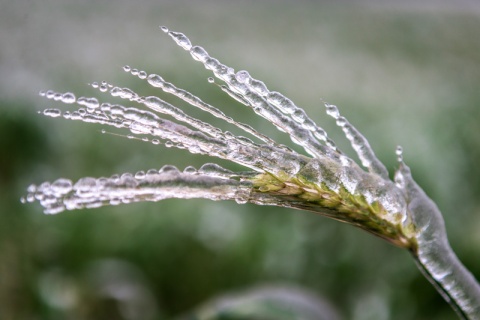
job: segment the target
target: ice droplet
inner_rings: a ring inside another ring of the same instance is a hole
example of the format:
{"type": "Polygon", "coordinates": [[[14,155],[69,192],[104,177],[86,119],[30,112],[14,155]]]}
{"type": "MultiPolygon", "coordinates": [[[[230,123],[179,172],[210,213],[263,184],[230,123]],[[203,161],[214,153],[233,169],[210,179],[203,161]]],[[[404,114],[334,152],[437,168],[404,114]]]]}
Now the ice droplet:
{"type": "Polygon", "coordinates": [[[208,77],[207,80],[209,83],[214,83],[215,81],[213,77],[208,77]]]}
{"type": "Polygon", "coordinates": [[[171,173],[175,174],[176,173],[180,173],[180,172],[177,167],[176,167],[172,165],[165,165],[157,172],[162,173],[171,173]]]}
{"type": "Polygon", "coordinates": [[[327,114],[332,117],[336,119],[340,116],[340,114],[338,108],[334,105],[332,105],[325,103],[326,111],[327,114]]]}
{"type": "Polygon", "coordinates": [[[164,79],[160,76],[156,74],[152,74],[148,76],[147,80],[149,84],[155,87],[163,88],[165,84],[165,83],[164,79]]]}
{"type": "Polygon", "coordinates": [[[130,72],[131,71],[131,67],[129,65],[125,65],[123,68],[124,71],[126,72],[130,72]]]}
{"type": "Polygon", "coordinates": [[[231,176],[234,172],[227,169],[226,169],[217,164],[213,163],[206,163],[199,168],[198,172],[204,174],[211,176],[218,176],[222,177],[227,176],[231,176]]]}
{"type": "Polygon", "coordinates": [[[346,126],[347,122],[346,118],[342,116],[339,116],[336,118],[336,122],[337,126],[342,127],[346,126]]]}
{"type": "Polygon", "coordinates": [[[194,46],[190,49],[190,53],[193,59],[199,61],[203,63],[205,63],[210,57],[205,49],[199,46],[194,46]]]}
{"type": "Polygon", "coordinates": [[[53,98],[55,94],[55,92],[51,90],[49,90],[45,93],[45,97],[48,99],[53,99],[53,98]]]}
{"type": "Polygon", "coordinates": [[[150,178],[154,177],[158,175],[158,170],[154,169],[150,169],[148,170],[147,170],[146,174],[146,178],[150,178]]]}
{"type": "Polygon", "coordinates": [[[238,204],[245,204],[249,201],[248,200],[246,197],[240,196],[235,198],[235,202],[238,204]]]}
{"type": "Polygon", "coordinates": [[[63,94],[61,98],[61,101],[66,104],[71,104],[75,102],[76,100],[76,98],[74,94],[70,92],[67,92],[63,94]]]}
{"type": "Polygon", "coordinates": [[[396,153],[397,157],[397,161],[399,162],[403,162],[403,148],[401,146],[397,146],[395,153],[396,153]]]}
{"type": "Polygon", "coordinates": [[[72,181],[68,179],[62,178],[60,178],[53,182],[51,186],[52,191],[58,196],[58,195],[62,195],[66,194],[72,190],[73,188],[72,181]]]}
{"type": "Polygon", "coordinates": [[[169,31],[169,29],[165,26],[160,26],[160,28],[163,32],[168,33],[169,31]]]}
{"type": "Polygon", "coordinates": [[[54,108],[48,108],[43,111],[43,115],[55,118],[61,116],[61,110],[54,108]]]}
{"type": "Polygon", "coordinates": [[[77,101],[78,104],[81,105],[85,106],[85,107],[94,109],[98,108],[100,104],[99,103],[98,99],[94,97],[79,97],[77,101]]]}
{"type": "Polygon", "coordinates": [[[143,171],[140,171],[136,172],[134,177],[139,180],[144,179],[146,177],[146,173],[143,171]]]}
{"type": "Polygon", "coordinates": [[[196,173],[197,171],[195,167],[191,166],[187,166],[184,170],[183,172],[185,173],[192,174],[196,173]]]}
{"type": "Polygon", "coordinates": [[[96,179],[91,177],[84,177],[77,181],[73,187],[74,190],[78,192],[85,192],[92,191],[96,185],[96,179]]]}
{"type": "Polygon", "coordinates": [[[170,31],[168,33],[177,44],[184,49],[188,51],[192,48],[192,45],[190,41],[183,33],[170,31]]]}
{"type": "Polygon", "coordinates": [[[293,102],[289,99],[285,97],[284,97],[281,102],[281,103],[276,106],[280,109],[281,113],[282,112],[285,114],[293,114],[297,109],[297,108],[293,102]]]}
{"type": "Polygon", "coordinates": [[[305,121],[306,117],[306,116],[305,112],[301,109],[297,109],[293,114],[292,112],[292,119],[298,123],[303,123],[305,121]]]}
{"type": "Polygon", "coordinates": [[[100,84],[99,90],[102,92],[106,92],[108,89],[108,85],[104,84],[102,84],[101,86],[100,84]]]}
{"type": "Polygon", "coordinates": [[[245,70],[240,70],[242,71],[238,71],[235,75],[236,80],[241,83],[243,83],[247,82],[247,80],[251,78],[249,72],[245,70]]]}

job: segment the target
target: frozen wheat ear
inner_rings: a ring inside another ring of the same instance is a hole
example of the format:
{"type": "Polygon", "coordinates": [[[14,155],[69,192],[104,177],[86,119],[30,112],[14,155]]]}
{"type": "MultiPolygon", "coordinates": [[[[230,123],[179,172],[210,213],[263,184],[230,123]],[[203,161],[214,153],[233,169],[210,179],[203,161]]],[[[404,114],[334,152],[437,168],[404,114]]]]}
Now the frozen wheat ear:
{"type": "Polygon", "coordinates": [[[366,138],[345,118],[341,116],[336,106],[325,103],[326,113],[334,118],[356,152],[363,168],[339,150],[324,130],[311,119],[304,111],[281,93],[269,90],[263,82],[253,78],[244,70],[236,72],[208,54],[201,46],[194,46],[184,34],[161,27],[176,43],[207,68],[222,84],[218,86],[231,97],[240,102],[290,136],[291,140],[305,150],[305,154],[301,154],[257,131],[247,124],[240,123],[194,95],[168,82],[160,76],[124,66],[125,71],[170,94],[241,129],[257,141],[222,130],[187,114],[182,110],[155,96],[141,96],[130,89],[103,82],[90,84],[100,91],[136,103],[137,108],[103,102],[94,97],[77,97],[72,93],[41,92],[41,96],[78,107],[75,111],[64,111],[54,108],[44,110],[43,115],[100,124],[127,129],[129,137],[152,143],[185,149],[194,154],[204,154],[228,160],[243,165],[252,171],[234,172],[214,164],[206,164],[198,169],[189,166],[182,171],[170,165],[157,169],[97,178],[86,177],[74,182],[65,178],[30,186],[23,202],[40,202],[46,214],[56,214],[62,211],[144,201],[158,201],[168,198],[205,198],[213,200],[233,200],[242,203],[288,207],[315,212],[359,227],[411,252],[420,269],[461,317],[467,319],[480,319],[480,288],[476,280],[457,258],[449,246],[442,216],[437,207],[414,181],[408,167],[403,161],[401,147],[396,148],[399,167],[395,174],[395,180],[391,182],[386,168],[375,155],[366,138]],[[162,115],[172,116],[175,121],[165,120],[162,115]]]}

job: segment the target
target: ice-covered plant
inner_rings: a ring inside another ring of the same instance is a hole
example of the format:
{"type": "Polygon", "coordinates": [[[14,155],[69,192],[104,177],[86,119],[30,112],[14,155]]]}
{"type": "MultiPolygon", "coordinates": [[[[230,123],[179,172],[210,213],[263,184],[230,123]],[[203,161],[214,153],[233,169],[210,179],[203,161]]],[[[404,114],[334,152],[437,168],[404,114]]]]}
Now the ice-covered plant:
{"type": "MultiPolygon", "coordinates": [[[[422,272],[463,319],[480,319],[480,286],[470,272],[462,265],[449,246],[442,216],[437,207],[412,178],[409,167],[403,161],[401,148],[397,146],[398,168],[393,182],[389,177],[387,169],[376,157],[367,140],[347,119],[341,116],[336,106],[325,103],[326,112],[335,119],[356,152],[364,169],[338,149],[327,133],[290,100],[279,92],[270,91],[264,83],[251,77],[247,71],[235,71],[212,57],[200,46],[193,46],[187,36],[161,27],[163,31],[214,74],[223,83],[218,86],[231,97],[245,105],[290,136],[291,140],[305,150],[307,155],[299,153],[259,132],[248,125],[236,121],[194,95],[169,83],[160,76],[124,66],[124,70],[156,87],[250,134],[255,141],[220,129],[190,116],[178,108],[155,96],[141,96],[129,89],[115,86],[106,82],[92,83],[92,87],[140,105],[145,109],[99,102],[97,98],[83,97],[76,98],[73,93],[40,92],[46,98],[78,106],[77,111],[64,111],[54,108],[43,110],[44,115],[107,125],[129,130],[129,137],[188,150],[191,154],[204,154],[228,160],[246,166],[251,171],[235,172],[210,163],[198,168],[188,167],[181,171],[169,164],[159,169],[98,178],[85,177],[75,182],[62,178],[55,181],[29,186],[24,202],[39,201],[47,214],[55,214],[63,211],[142,201],[158,201],[168,198],[205,198],[213,200],[234,200],[240,203],[250,203],[295,208],[321,214],[356,226],[410,251],[422,272]],[[175,122],[161,118],[161,113],[173,117],[175,122]]],[[[215,78],[208,78],[212,84],[215,78]]]]}

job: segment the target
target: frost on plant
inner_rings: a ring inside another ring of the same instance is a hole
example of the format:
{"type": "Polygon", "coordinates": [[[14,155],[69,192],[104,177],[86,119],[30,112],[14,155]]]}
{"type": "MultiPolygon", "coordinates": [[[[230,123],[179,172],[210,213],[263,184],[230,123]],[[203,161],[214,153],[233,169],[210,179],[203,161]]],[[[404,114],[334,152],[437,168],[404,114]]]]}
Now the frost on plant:
{"type": "MultiPolygon", "coordinates": [[[[241,129],[257,141],[222,130],[189,115],[178,108],[155,96],[141,96],[130,89],[103,82],[90,84],[100,91],[138,104],[138,107],[127,107],[117,104],[101,103],[94,97],[77,97],[72,93],[40,92],[46,98],[77,106],[76,111],[64,111],[54,108],[44,110],[43,115],[100,124],[127,129],[130,137],[157,144],[185,149],[194,154],[204,154],[228,160],[246,166],[250,171],[234,172],[211,163],[196,169],[190,166],[180,172],[176,167],[167,165],[158,170],[150,170],[98,178],[85,177],[75,182],[62,178],[55,181],[29,186],[24,202],[40,202],[47,214],[55,214],[63,211],[142,201],[158,201],[168,198],[205,198],[215,200],[234,200],[240,203],[251,203],[295,208],[315,212],[357,226],[411,252],[425,274],[462,317],[476,319],[480,317],[480,290],[474,277],[462,266],[449,247],[441,215],[436,207],[412,179],[409,169],[403,162],[401,147],[397,148],[399,168],[395,175],[395,181],[390,181],[386,167],[378,160],[365,137],[345,118],[341,116],[336,106],[324,102],[326,111],[343,131],[357,154],[364,169],[338,149],[326,132],[289,99],[279,92],[270,91],[264,83],[251,77],[247,71],[235,71],[211,56],[201,46],[193,46],[186,36],[163,27],[163,31],[196,60],[203,64],[221,82],[218,86],[231,97],[240,102],[290,136],[292,141],[303,148],[308,155],[298,153],[287,146],[278,143],[247,125],[236,121],[194,95],[168,82],[160,76],[124,66],[125,71],[172,95],[241,129]],[[176,121],[165,120],[162,115],[172,116],[176,121]]],[[[208,78],[209,82],[214,83],[214,78],[208,78]]]]}

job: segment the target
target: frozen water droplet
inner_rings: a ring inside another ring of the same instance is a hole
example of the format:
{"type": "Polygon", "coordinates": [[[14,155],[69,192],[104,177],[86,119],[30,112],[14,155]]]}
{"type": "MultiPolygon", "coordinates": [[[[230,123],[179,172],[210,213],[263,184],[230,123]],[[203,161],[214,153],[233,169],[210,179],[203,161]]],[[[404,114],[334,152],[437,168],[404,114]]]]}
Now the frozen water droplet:
{"type": "Polygon", "coordinates": [[[79,99],[78,97],[77,103],[80,105],[82,105],[88,108],[98,108],[100,104],[99,103],[98,99],[94,97],[80,97],[79,99]]]}
{"type": "Polygon", "coordinates": [[[151,142],[152,144],[156,145],[160,144],[160,140],[158,139],[152,139],[151,142]]]}
{"type": "Polygon", "coordinates": [[[148,76],[147,80],[149,84],[155,87],[157,87],[161,88],[165,86],[165,82],[163,78],[160,76],[156,74],[152,74],[148,76]]]}
{"type": "Polygon", "coordinates": [[[276,106],[280,105],[284,99],[284,96],[278,92],[274,91],[270,92],[269,93],[267,96],[267,99],[268,101],[276,106]]]}
{"type": "Polygon", "coordinates": [[[344,127],[347,123],[347,121],[345,117],[341,116],[340,116],[336,118],[337,120],[336,119],[336,124],[340,127],[344,127]]]}
{"type": "Polygon", "coordinates": [[[61,116],[61,110],[54,108],[48,108],[50,109],[45,109],[43,112],[44,115],[47,116],[55,118],[61,116]]]}
{"type": "Polygon", "coordinates": [[[280,110],[282,112],[286,114],[291,114],[295,112],[298,109],[293,102],[289,99],[285,97],[284,98],[277,106],[280,110]]]}
{"type": "Polygon", "coordinates": [[[55,94],[55,92],[51,90],[49,90],[45,93],[45,97],[48,99],[53,99],[53,98],[55,94]]]}
{"type": "Polygon", "coordinates": [[[233,172],[220,166],[220,165],[213,163],[206,163],[199,168],[198,172],[204,174],[212,176],[221,176],[221,177],[225,176],[229,176],[233,174],[233,172]]]}
{"type": "Polygon", "coordinates": [[[109,103],[102,103],[100,106],[100,110],[106,112],[110,111],[111,110],[111,106],[113,106],[109,103]]]}
{"type": "Polygon", "coordinates": [[[137,186],[138,185],[138,181],[135,180],[134,176],[130,173],[125,173],[121,175],[120,180],[119,182],[124,185],[128,188],[133,188],[137,186]]]}
{"type": "Polygon", "coordinates": [[[165,26],[160,26],[160,28],[163,32],[168,33],[169,31],[169,29],[165,26]]]}
{"type": "Polygon", "coordinates": [[[401,146],[397,146],[395,153],[396,153],[397,157],[397,161],[399,162],[403,162],[403,148],[401,146]]]}
{"type": "Polygon", "coordinates": [[[144,179],[146,177],[146,173],[143,171],[140,171],[136,172],[134,177],[139,180],[144,179]]]}
{"type": "Polygon", "coordinates": [[[250,77],[246,79],[246,82],[250,88],[262,96],[266,96],[269,92],[268,88],[267,87],[264,82],[263,82],[250,77]]]}
{"type": "Polygon", "coordinates": [[[110,94],[115,97],[117,97],[117,96],[123,99],[128,99],[132,101],[138,101],[140,98],[134,91],[128,88],[113,87],[110,91],[110,94]]]}
{"type": "Polygon", "coordinates": [[[195,167],[191,166],[187,166],[184,170],[183,172],[185,173],[192,174],[196,173],[197,171],[195,167]]]}
{"type": "Polygon", "coordinates": [[[102,134],[105,134],[106,132],[105,128],[104,130],[103,128],[101,131],[102,134]]]}
{"type": "Polygon", "coordinates": [[[237,197],[236,199],[235,197],[235,202],[238,204],[246,204],[248,201],[249,200],[245,197],[237,197]]]}
{"type": "Polygon", "coordinates": [[[177,44],[178,45],[187,51],[191,49],[192,47],[190,40],[182,33],[170,31],[168,33],[177,44]]]}
{"type": "Polygon", "coordinates": [[[45,214],[57,214],[65,210],[65,206],[63,204],[53,203],[55,204],[47,205],[47,206],[44,211],[45,214]]]}
{"type": "Polygon", "coordinates": [[[64,93],[61,98],[61,101],[66,104],[71,104],[75,102],[76,100],[76,98],[74,94],[70,92],[66,92],[68,93],[64,93]]]}
{"type": "Polygon", "coordinates": [[[96,186],[96,179],[91,177],[84,177],[77,181],[73,187],[74,190],[78,192],[85,192],[92,191],[96,186]]]}
{"type": "Polygon", "coordinates": [[[126,72],[130,72],[131,71],[131,67],[129,65],[125,65],[123,68],[124,71],[126,72]]]}
{"type": "Polygon", "coordinates": [[[147,73],[144,71],[139,71],[138,76],[140,79],[144,79],[147,78],[147,73]]]}
{"type": "Polygon", "coordinates": [[[305,120],[306,116],[305,112],[301,109],[298,109],[293,112],[295,113],[292,113],[292,119],[298,123],[303,123],[305,120]]]}
{"type": "Polygon", "coordinates": [[[246,82],[251,78],[249,72],[245,70],[240,70],[242,71],[238,71],[235,75],[236,80],[241,83],[245,83],[246,82]]]}
{"type": "Polygon", "coordinates": [[[130,70],[132,71],[130,73],[135,76],[138,75],[139,71],[139,70],[135,68],[130,70]]]}
{"type": "Polygon", "coordinates": [[[32,202],[36,201],[35,200],[35,196],[32,194],[28,194],[26,198],[26,201],[31,203],[32,202]]]}
{"type": "Polygon", "coordinates": [[[225,130],[224,135],[227,140],[231,140],[236,138],[236,136],[232,133],[230,131],[226,131],[225,130]]]}
{"type": "Polygon", "coordinates": [[[72,182],[72,181],[68,179],[60,178],[53,182],[51,186],[52,191],[58,196],[60,196],[66,194],[71,191],[73,187],[72,182]]]}
{"type": "Polygon", "coordinates": [[[146,174],[146,178],[150,178],[154,177],[158,175],[158,171],[155,169],[150,169],[148,170],[147,170],[146,174]]]}
{"type": "Polygon", "coordinates": [[[190,49],[190,53],[192,57],[192,58],[203,63],[205,63],[210,57],[205,49],[199,46],[194,46],[190,49]]]}
{"type": "Polygon", "coordinates": [[[160,167],[159,173],[180,173],[180,172],[177,167],[176,167],[172,165],[164,165],[161,169],[160,167]]]}
{"type": "Polygon", "coordinates": [[[169,148],[174,146],[174,143],[170,141],[166,141],[165,143],[165,147],[169,148]]]}
{"type": "Polygon", "coordinates": [[[93,82],[92,84],[91,82],[91,87],[96,88],[100,87],[99,86],[98,82],[93,82]]]}
{"type": "Polygon", "coordinates": [[[34,193],[38,191],[38,187],[34,184],[32,184],[28,186],[27,191],[29,193],[34,193]]]}
{"type": "Polygon", "coordinates": [[[340,114],[337,107],[334,105],[332,105],[325,103],[326,111],[327,114],[336,119],[340,116],[340,114]]]}
{"type": "Polygon", "coordinates": [[[208,77],[207,81],[210,83],[214,83],[215,81],[216,80],[212,77],[208,77]]]}
{"type": "Polygon", "coordinates": [[[325,130],[320,128],[316,128],[315,132],[314,133],[315,136],[319,139],[323,141],[325,141],[327,137],[327,134],[325,130]]]}
{"type": "Polygon", "coordinates": [[[45,90],[41,90],[40,92],[39,90],[39,95],[43,97],[45,97],[46,93],[46,91],[45,90]]]}

